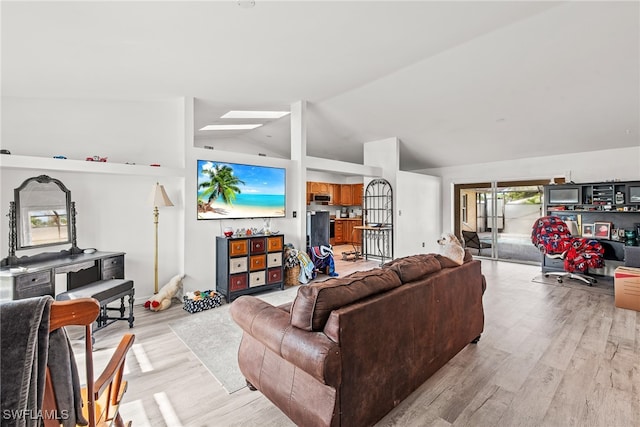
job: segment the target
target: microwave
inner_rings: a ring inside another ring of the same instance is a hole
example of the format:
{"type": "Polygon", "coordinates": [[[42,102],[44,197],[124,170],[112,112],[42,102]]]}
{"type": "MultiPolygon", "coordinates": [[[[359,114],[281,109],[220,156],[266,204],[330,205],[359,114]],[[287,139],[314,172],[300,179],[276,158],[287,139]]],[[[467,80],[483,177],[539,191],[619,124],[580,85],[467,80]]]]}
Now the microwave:
{"type": "Polygon", "coordinates": [[[316,202],[330,202],[331,200],[331,196],[328,194],[313,194],[313,201],[316,202]]]}

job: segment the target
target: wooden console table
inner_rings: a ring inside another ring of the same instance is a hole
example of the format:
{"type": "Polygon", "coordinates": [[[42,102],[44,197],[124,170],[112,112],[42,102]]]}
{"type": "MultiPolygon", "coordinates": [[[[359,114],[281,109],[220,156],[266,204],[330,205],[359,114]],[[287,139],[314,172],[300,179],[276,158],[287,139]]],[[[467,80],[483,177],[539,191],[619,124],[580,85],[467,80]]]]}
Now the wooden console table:
{"type": "Polygon", "coordinates": [[[115,279],[124,279],[124,252],[102,252],[70,254],[64,251],[60,253],[47,253],[28,257],[27,261],[13,265],[0,268],[0,300],[13,300],[45,295],[55,296],[55,274],[66,274],[67,281],[65,290],[71,290],[100,280],[115,279]]]}

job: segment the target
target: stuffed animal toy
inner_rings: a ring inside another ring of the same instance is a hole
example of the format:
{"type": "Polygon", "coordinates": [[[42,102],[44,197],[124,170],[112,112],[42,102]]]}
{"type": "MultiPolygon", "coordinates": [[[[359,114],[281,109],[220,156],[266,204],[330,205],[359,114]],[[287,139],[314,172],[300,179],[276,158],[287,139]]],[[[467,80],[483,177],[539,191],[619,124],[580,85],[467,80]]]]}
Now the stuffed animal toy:
{"type": "Polygon", "coordinates": [[[440,251],[442,255],[450,259],[458,265],[462,265],[464,260],[465,251],[461,244],[459,240],[454,234],[450,233],[443,233],[440,239],[437,240],[437,243],[441,246],[440,251]]]}
{"type": "Polygon", "coordinates": [[[165,285],[149,300],[145,302],[144,307],[153,311],[161,311],[167,309],[171,304],[172,299],[178,292],[182,292],[183,282],[182,284],[183,275],[176,275],[165,285]]]}

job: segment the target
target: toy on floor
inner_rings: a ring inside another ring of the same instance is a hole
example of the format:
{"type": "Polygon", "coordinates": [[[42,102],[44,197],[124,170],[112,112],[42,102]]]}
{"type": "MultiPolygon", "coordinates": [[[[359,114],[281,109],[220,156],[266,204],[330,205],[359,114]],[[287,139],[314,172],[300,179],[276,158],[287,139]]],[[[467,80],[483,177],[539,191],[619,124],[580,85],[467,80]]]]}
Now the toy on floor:
{"type": "Polygon", "coordinates": [[[172,298],[182,292],[183,282],[182,284],[183,275],[176,275],[153,296],[152,298],[145,302],[144,307],[153,311],[161,311],[167,309],[171,304],[172,298]]]}
{"type": "Polygon", "coordinates": [[[441,246],[440,251],[442,255],[450,259],[459,265],[462,265],[464,261],[465,251],[461,244],[459,240],[454,234],[450,233],[443,233],[440,239],[437,240],[437,243],[441,246]]]}

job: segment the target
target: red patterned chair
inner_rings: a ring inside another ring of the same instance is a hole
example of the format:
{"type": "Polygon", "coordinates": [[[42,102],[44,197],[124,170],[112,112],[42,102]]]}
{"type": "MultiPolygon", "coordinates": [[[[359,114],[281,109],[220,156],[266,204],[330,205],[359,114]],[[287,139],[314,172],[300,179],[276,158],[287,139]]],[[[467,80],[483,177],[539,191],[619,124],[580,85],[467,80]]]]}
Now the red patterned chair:
{"type": "Polygon", "coordinates": [[[539,218],[533,225],[531,237],[532,242],[546,257],[564,260],[564,272],[545,272],[545,277],[557,275],[557,279],[561,284],[564,278],[576,279],[582,281],[590,286],[598,281],[594,278],[581,273],[586,273],[589,268],[602,268],[604,264],[604,249],[599,240],[573,237],[567,225],[561,218],[554,216],[547,216],[539,218]]]}

